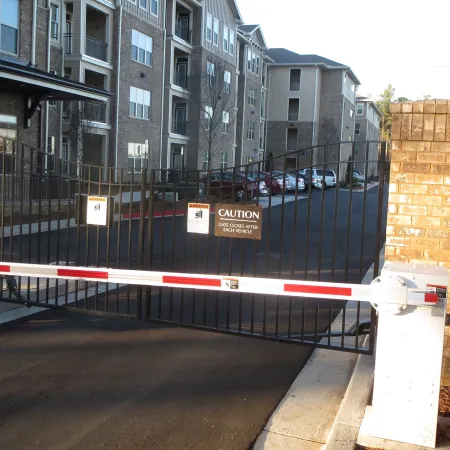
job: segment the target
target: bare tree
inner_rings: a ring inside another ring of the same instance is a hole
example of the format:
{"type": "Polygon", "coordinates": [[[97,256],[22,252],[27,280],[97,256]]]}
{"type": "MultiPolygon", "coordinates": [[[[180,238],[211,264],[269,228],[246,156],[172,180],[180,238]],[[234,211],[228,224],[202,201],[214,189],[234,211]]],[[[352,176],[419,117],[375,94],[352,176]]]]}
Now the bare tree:
{"type": "Polygon", "coordinates": [[[100,104],[90,104],[83,102],[68,102],[66,105],[66,110],[65,114],[67,115],[69,126],[68,132],[72,145],[76,150],[76,164],[78,169],[80,168],[83,162],[83,151],[86,141],[86,136],[92,132],[91,121],[102,121],[101,115],[103,106],[100,104]]]}
{"type": "Polygon", "coordinates": [[[339,147],[340,135],[338,130],[332,119],[327,117],[325,117],[320,120],[319,127],[319,145],[324,146],[319,149],[320,153],[325,152],[322,154],[317,154],[317,161],[323,163],[334,162],[338,161],[339,157],[339,147]]]}
{"type": "Polygon", "coordinates": [[[212,169],[213,159],[223,151],[227,151],[231,148],[229,135],[233,133],[235,117],[235,98],[231,90],[231,72],[226,63],[222,58],[216,56],[209,59],[207,63],[206,71],[201,70],[201,73],[194,73],[192,77],[192,81],[194,89],[199,92],[198,101],[194,99],[190,102],[199,109],[200,116],[199,121],[201,139],[199,143],[199,150],[207,163],[207,170],[212,169]]]}

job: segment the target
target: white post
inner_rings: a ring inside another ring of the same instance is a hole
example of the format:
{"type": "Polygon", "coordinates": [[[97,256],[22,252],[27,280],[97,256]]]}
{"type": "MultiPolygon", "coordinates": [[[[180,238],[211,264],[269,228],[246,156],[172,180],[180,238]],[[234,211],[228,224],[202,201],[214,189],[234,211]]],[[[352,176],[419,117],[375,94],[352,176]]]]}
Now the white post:
{"type": "Polygon", "coordinates": [[[426,291],[435,291],[440,297],[438,305],[426,306],[427,298],[424,293],[413,294],[425,299],[423,306],[415,306],[383,305],[383,298],[379,299],[377,304],[378,318],[373,399],[372,406],[366,413],[366,430],[375,437],[433,448],[436,446],[436,437],[446,310],[448,278],[448,269],[422,264],[392,263],[386,262],[378,281],[380,285],[391,284],[395,280],[408,287],[426,291]]]}

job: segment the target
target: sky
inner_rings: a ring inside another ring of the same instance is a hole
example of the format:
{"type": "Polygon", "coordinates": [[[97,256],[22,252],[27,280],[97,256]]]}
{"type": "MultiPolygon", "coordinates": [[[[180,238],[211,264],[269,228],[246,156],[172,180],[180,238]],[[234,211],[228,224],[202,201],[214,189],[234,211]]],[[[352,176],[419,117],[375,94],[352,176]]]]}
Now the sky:
{"type": "Polygon", "coordinates": [[[351,67],[361,83],[358,93],[378,97],[390,83],[395,89],[395,97],[406,97],[412,100],[422,99],[424,95],[431,95],[431,98],[450,99],[450,0],[430,0],[413,2],[409,0],[333,0],[236,0],[245,24],[260,24],[269,48],[283,47],[301,54],[317,54],[351,67]]]}

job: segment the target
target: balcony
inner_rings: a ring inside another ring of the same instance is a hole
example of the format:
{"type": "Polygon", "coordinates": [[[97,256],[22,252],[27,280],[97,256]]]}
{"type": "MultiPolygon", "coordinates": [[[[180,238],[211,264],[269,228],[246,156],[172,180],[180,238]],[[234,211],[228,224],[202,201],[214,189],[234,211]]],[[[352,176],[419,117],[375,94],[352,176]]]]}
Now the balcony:
{"type": "Polygon", "coordinates": [[[186,90],[189,90],[189,75],[186,75],[185,73],[174,71],[173,77],[173,81],[174,85],[175,85],[182,88],[186,90]]]}
{"type": "Polygon", "coordinates": [[[86,35],[85,48],[85,53],[89,56],[102,61],[107,62],[107,43],[97,39],[87,36],[86,35]]]}
{"type": "Polygon", "coordinates": [[[186,121],[182,121],[173,119],[172,122],[172,133],[182,135],[187,136],[187,128],[188,122],[186,121]]]}
{"type": "Polygon", "coordinates": [[[178,22],[175,25],[175,35],[184,41],[190,44],[192,43],[192,30],[178,22]]]}
{"type": "Polygon", "coordinates": [[[106,123],[106,103],[97,103],[83,102],[81,105],[77,102],[63,101],[63,119],[70,120],[73,118],[75,120],[83,120],[89,122],[93,122],[106,123]]]}

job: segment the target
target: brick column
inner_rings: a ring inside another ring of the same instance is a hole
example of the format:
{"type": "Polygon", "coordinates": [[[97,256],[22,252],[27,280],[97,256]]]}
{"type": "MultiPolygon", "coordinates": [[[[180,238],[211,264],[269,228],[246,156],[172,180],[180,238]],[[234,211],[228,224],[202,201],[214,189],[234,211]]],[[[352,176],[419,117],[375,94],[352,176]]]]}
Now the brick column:
{"type": "MultiPolygon", "coordinates": [[[[450,269],[450,101],[443,100],[391,103],[392,123],[392,143],[386,249],[386,260],[395,261],[418,262],[444,266],[450,269]]],[[[446,333],[442,377],[443,385],[450,386],[450,327],[446,327],[446,333]]]]}

